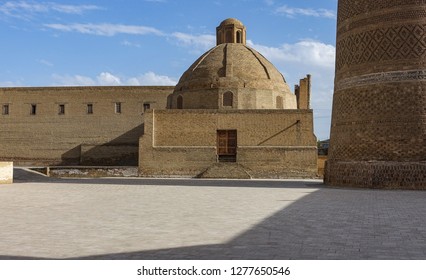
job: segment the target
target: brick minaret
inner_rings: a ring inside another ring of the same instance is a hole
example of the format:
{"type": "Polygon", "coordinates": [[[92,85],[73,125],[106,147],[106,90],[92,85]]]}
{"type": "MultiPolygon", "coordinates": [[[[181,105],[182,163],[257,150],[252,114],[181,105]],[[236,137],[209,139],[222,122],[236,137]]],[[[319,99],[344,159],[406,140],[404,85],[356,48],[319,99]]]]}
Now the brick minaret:
{"type": "Polygon", "coordinates": [[[336,51],[336,71],[329,157],[326,168],[325,183],[332,185],[341,185],[380,188],[403,188],[426,189],[426,0],[339,0],[336,51]]]}

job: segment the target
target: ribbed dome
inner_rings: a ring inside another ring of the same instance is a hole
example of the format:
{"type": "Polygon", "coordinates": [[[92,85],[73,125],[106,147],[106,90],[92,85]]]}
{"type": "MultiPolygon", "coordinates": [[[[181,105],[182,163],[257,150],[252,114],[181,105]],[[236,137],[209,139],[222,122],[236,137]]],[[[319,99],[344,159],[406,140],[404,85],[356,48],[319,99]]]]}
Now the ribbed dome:
{"type": "Polygon", "coordinates": [[[199,90],[214,87],[258,89],[263,89],[274,90],[291,94],[290,89],[281,73],[265,58],[255,50],[242,44],[222,44],[215,47],[204,54],[190,66],[188,70],[183,74],[176,87],[175,91],[199,90]]]}
{"type": "Polygon", "coordinates": [[[206,52],[185,71],[168,100],[168,108],[173,109],[297,109],[296,96],[292,93],[283,76],[268,60],[255,50],[246,46],[246,27],[237,19],[230,18],[225,20],[216,28],[217,36],[217,46],[206,52]]]}

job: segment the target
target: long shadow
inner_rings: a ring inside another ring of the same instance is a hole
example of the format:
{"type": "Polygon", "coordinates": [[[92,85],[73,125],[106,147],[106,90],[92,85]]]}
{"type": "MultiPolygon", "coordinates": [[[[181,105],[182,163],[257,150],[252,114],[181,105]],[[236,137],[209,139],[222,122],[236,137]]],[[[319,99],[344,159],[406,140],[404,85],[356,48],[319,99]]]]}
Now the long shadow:
{"type": "Polygon", "coordinates": [[[322,181],[317,180],[308,181],[296,180],[287,181],[279,180],[220,180],[198,179],[185,179],[167,178],[163,179],[153,178],[82,178],[55,178],[47,177],[41,174],[26,169],[18,168],[14,168],[14,183],[52,183],[75,184],[92,184],[109,185],[156,186],[188,186],[211,187],[236,187],[271,188],[301,188],[312,187],[319,188],[323,187],[322,181]]]}
{"type": "Polygon", "coordinates": [[[134,252],[88,256],[75,259],[159,259],[163,260],[176,259],[205,259],[209,260],[222,259],[349,259],[426,259],[426,192],[325,189],[319,189],[278,212],[225,244],[204,245],[198,246],[134,252]]]}
{"type": "Polygon", "coordinates": [[[80,165],[78,164],[89,166],[93,165],[114,166],[138,166],[139,139],[144,133],[144,125],[143,123],[120,135],[108,142],[101,145],[97,145],[92,148],[82,152],[81,143],[72,149],[63,153],[61,158],[62,162],[57,165],[80,165]]]}
{"type": "MultiPolygon", "coordinates": [[[[210,244],[187,247],[116,253],[76,257],[69,259],[92,260],[98,259],[109,260],[156,259],[162,260],[197,259],[213,260],[220,259],[367,259],[426,259],[426,198],[426,192],[370,190],[362,189],[337,189],[321,188],[320,184],[301,182],[290,182],[296,188],[320,187],[315,191],[294,202],[228,242],[221,244],[210,244]]],[[[231,181],[169,180],[148,180],[142,179],[130,182],[142,184],[187,185],[192,182],[198,186],[208,186],[212,185],[221,187],[230,186],[275,188],[274,187],[286,188],[291,186],[281,181],[231,181]]],[[[32,257],[0,256],[0,259],[33,259],[32,257]]],[[[278,200],[287,198],[278,196],[278,200]]]]}

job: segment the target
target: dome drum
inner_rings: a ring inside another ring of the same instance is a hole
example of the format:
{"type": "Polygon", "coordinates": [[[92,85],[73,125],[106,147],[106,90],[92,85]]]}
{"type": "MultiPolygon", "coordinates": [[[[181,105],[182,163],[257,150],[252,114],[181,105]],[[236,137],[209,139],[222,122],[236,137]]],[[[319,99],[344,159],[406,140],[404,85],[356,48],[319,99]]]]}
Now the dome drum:
{"type": "Polygon", "coordinates": [[[169,109],[250,109],[294,109],[297,105],[293,94],[284,94],[270,90],[254,89],[247,88],[243,89],[236,87],[232,88],[213,88],[200,91],[201,90],[188,90],[180,92],[176,92],[169,97],[169,109]]]}

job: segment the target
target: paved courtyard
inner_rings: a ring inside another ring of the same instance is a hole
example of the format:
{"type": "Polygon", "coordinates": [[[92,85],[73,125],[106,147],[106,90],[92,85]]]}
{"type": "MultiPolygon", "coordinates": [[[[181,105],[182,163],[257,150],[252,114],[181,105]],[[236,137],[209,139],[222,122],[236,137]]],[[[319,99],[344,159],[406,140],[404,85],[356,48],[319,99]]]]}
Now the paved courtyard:
{"type": "Polygon", "coordinates": [[[330,188],[323,186],[319,180],[216,180],[170,179],[115,178],[97,179],[59,179],[47,178],[22,169],[15,169],[15,183],[11,185],[0,185],[0,259],[426,259],[426,191],[392,191],[330,188]]]}

